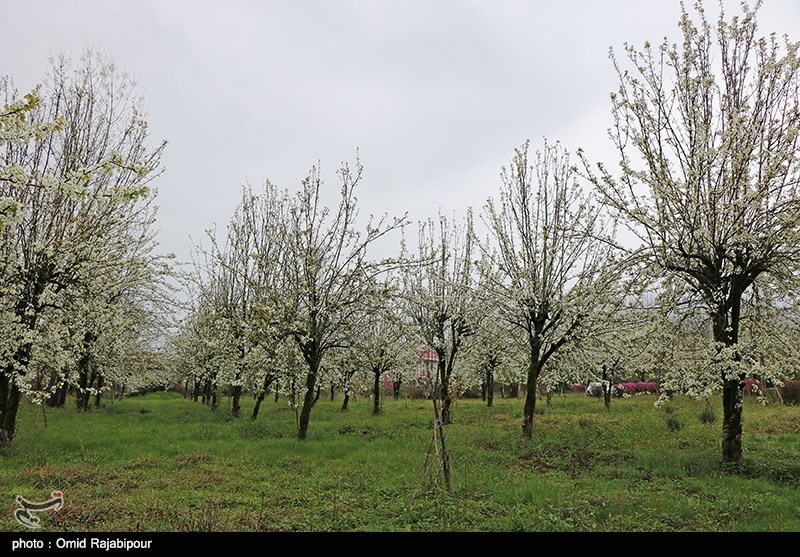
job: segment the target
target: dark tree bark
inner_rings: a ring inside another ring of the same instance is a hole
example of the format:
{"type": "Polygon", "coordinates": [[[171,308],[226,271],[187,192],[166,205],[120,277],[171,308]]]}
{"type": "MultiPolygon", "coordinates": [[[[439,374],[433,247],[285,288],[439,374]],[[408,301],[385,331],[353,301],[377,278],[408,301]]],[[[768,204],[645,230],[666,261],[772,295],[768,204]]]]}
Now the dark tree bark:
{"type": "Polygon", "coordinates": [[[446,437],[444,428],[445,424],[440,415],[436,397],[434,395],[433,401],[435,416],[435,423],[434,427],[438,430],[438,435],[441,448],[441,464],[447,491],[451,491],[452,489],[451,471],[448,452],[446,446],[446,437]]]}
{"type": "Polygon", "coordinates": [[[256,420],[262,403],[275,376],[271,374],[266,374],[263,382],[262,387],[259,391],[255,403],[251,417],[252,422],[256,420]]]}
{"type": "Polygon", "coordinates": [[[484,372],[484,380],[482,384],[482,400],[486,401],[488,407],[493,407],[494,385],[494,371],[499,364],[498,357],[493,355],[487,360],[484,372]]]}
{"type": "Polygon", "coordinates": [[[355,374],[357,370],[353,369],[345,372],[344,377],[344,398],[341,410],[344,411],[348,410],[348,406],[351,396],[351,379],[355,374]]]}
{"type": "Polygon", "coordinates": [[[239,418],[240,416],[241,407],[240,402],[242,390],[242,385],[237,385],[233,387],[232,400],[232,406],[231,413],[232,417],[239,418]]]}
{"type": "Polygon", "coordinates": [[[46,402],[46,406],[52,408],[59,407],[63,407],[63,401],[66,396],[66,390],[69,386],[65,380],[58,388],[53,391],[51,395],[47,398],[46,402]]]}
{"type": "Polygon", "coordinates": [[[332,381],[331,380],[330,387],[330,400],[332,403],[335,399],[335,383],[332,381]]]}
{"type": "Polygon", "coordinates": [[[604,405],[607,412],[610,412],[613,377],[610,377],[608,373],[608,369],[606,364],[603,364],[602,369],[603,389],[604,405]]]}
{"type": "Polygon", "coordinates": [[[399,374],[392,380],[393,390],[393,400],[399,400],[400,396],[401,386],[402,380],[399,374]]]}
{"type": "Polygon", "coordinates": [[[439,358],[437,365],[439,377],[439,395],[441,402],[441,420],[444,425],[448,425],[452,424],[451,407],[452,402],[451,398],[449,381],[450,375],[448,368],[447,360],[444,353],[437,353],[439,358]]]}
{"type": "MultiPolygon", "coordinates": [[[[742,408],[745,380],[744,374],[736,377],[723,377],[723,428],[722,452],[723,462],[738,463],[742,456],[742,408]]],[[[731,290],[728,304],[720,307],[713,319],[713,332],[714,340],[728,347],[738,344],[740,318],[741,298],[741,290],[734,285],[731,290]]]]}
{"type": "Polygon", "coordinates": [[[18,407],[19,397],[19,392],[16,386],[9,381],[6,372],[0,375],[0,448],[10,446],[15,432],[16,420],[16,412],[18,407]]]}
{"type": "Polygon", "coordinates": [[[536,402],[536,390],[539,371],[538,368],[538,350],[535,357],[530,360],[527,378],[527,390],[524,408],[523,435],[526,440],[530,440],[532,436],[536,402]]]}
{"type": "Polygon", "coordinates": [[[303,403],[299,417],[298,430],[298,440],[305,440],[307,436],[310,418],[310,413],[315,401],[315,390],[317,375],[317,367],[312,365],[307,375],[305,383],[306,388],[303,403]]]}
{"type": "Polygon", "coordinates": [[[382,370],[379,366],[378,368],[373,368],[374,381],[373,388],[373,397],[374,401],[373,408],[373,415],[377,415],[381,413],[381,409],[380,404],[381,400],[380,396],[381,394],[380,379],[382,370]]]}
{"type": "Polygon", "coordinates": [[[94,403],[95,408],[99,408],[101,400],[102,390],[104,383],[104,378],[102,374],[98,373],[97,384],[97,391],[95,397],[95,405],[94,403]]]}

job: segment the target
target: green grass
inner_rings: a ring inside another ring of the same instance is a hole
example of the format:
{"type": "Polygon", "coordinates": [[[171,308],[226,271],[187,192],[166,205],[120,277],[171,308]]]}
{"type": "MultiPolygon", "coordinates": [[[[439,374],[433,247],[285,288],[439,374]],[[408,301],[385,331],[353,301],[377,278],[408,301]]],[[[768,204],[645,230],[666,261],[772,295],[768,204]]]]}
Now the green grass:
{"type": "MultiPolygon", "coordinates": [[[[81,416],[71,407],[49,410],[47,429],[40,409],[29,405],[21,409],[19,432],[12,447],[0,455],[0,531],[24,531],[12,516],[16,495],[42,501],[56,488],[64,492],[65,506],[60,512],[41,516],[44,531],[203,531],[207,530],[404,531],[800,531],[800,407],[768,407],[746,399],[743,463],[734,470],[720,465],[721,415],[714,424],[701,421],[704,403],[681,399],[670,402],[670,411],[654,408],[652,395],[614,401],[609,415],[600,401],[577,395],[554,399],[554,408],[536,419],[534,438],[529,444],[521,436],[521,401],[496,399],[493,409],[473,400],[458,400],[447,436],[453,471],[453,492],[437,488],[423,468],[432,432],[432,410],[429,401],[385,401],[383,415],[372,417],[369,402],[359,401],[343,414],[337,402],[320,401],[314,409],[309,437],[304,443],[295,441],[295,415],[284,402],[265,401],[258,421],[231,418],[224,409],[215,412],[170,392],[119,400],[81,416]]],[[[253,401],[243,401],[243,416],[248,416],[253,401]]]]}

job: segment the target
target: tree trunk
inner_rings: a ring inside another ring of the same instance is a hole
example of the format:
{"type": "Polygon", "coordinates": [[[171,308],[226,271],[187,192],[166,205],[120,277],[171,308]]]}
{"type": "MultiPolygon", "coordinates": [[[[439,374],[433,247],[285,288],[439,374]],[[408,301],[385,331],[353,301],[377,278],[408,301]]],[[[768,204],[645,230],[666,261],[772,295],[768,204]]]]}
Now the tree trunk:
{"type": "Polygon", "coordinates": [[[260,409],[260,407],[274,378],[274,376],[270,374],[266,374],[264,380],[264,382],[260,390],[256,399],[251,418],[252,422],[256,420],[260,409]]]}
{"type": "Polygon", "coordinates": [[[400,377],[398,377],[393,380],[393,399],[398,401],[400,397],[401,381],[400,377]]]}
{"type": "Polygon", "coordinates": [[[233,390],[231,415],[236,418],[239,418],[241,409],[240,402],[242,390],[242,385],[236,385],[233,390]]]}
{"type": "Polygon", "coordinates": [[[530,339],[531,344],[527,378],[527,389],[524,410],[523,435],[526,440],[530,440],[532,436],[534,417],[536,402],[536,390],[539,371],[540,346],[537,338],[530,339]]]}
{"type": "Polygon", "coordinates": [[[0,447],[4,447],[11,444],[11,436],[8,436],[6,431],[2,429],[2,425],[5,419],[7,412],[7,408],[9,400],[10,388],[10,383],[5,371],[0,374],[0,447]]]}
{"type": "Polygon", "coordinates": [[[604,405],[607,412],[610,412],[611,401],[612,385],[612,379],[608,376],[607,366],[604,364],[602,367],[603,391],[604,401],[604,405]]]}
{"type": "Polygon", "coordinates": [[[300,414],[298,426],[298,440],[305,440],[307,436],[310,418],[310,413],[315,401],[315,389],[317,377],[317,373],[318,365],[312,365],[307,375],[305,385],[305,393],[303,403],[300,414]]]}
{"type": "Polygon", "coordinates": [[[723,387],[723,440],[722,444],[723,460],[726,462],[740,462],[742,455],[742,402],[744,387],[744,382],[739,380],[729,380],[724,382],[723,387]]]}
{"type": "Polygon", "coordinates": [[[67,383],[64,383],[52,392],[45,401],[45,405],[51,408],[58,407],[59,402],[61,393],[63,386],[67,383]]]}
{"type": "MultiPolygon", "coordinates": [[[[737,463],[742,459],[742,405],[744,389],[744,374],[737,377],[723,377],[723,392],[722,457],[724,462],[737,463]]],[[[735,284],[730,294],[730,322],[728,322],[728,315],[724,308],[720,308],[714,317],[713,326],[714,340],[723,344],[728,347],[738,344],[741,296],[735,284]]]]}
{"type": "Polygon", "coordinates": [[[104,383],[104,378],[102,374],[98,374],[97,387],[97,392],[95,396],[95,408],[99,408],[101,400],[102,390],[104,383]]]}
{"type": "Polygon", "coordinates": [[[444,423],[440,416],[436,397],[433,397],[433,402],[435,417],[434,426],[437,430],[441,448],[441,464],[447,491],[452,491],[451,471],[449,461],[449,457],[446,446],[446,438],[444,428],[444,423]]]}
{"type": "Polygon", "coordinates": [[[449,385],[449,374],[447,371],[447,366],[446,359],[440,355],[438,365],[440,383],[439,386],[439,391],[440,399],[442,404],[441,409],[441,419],[443,425],[449,425],[452,423],[451,412],[451,401],[449,385]]]}
{"type": "Polygon", "coordinates": [[[83,352],[77,364],[79,375],[78,387],[76,401],[78,411],[82,412],[88,409],[90,396],[88,389],[94,383],[95,377],[95,372],[93,368],[93,360],[92,347],[97,338],[90,330],[84,333],[83,344],[83,352]]]}
{"type": "Polygon", "coordinates": [[[3,397],[5,403],[2,409],[2,420],[0,423],[0,448],[10,446],[16,430],[16,420],[20,397],[20,392],[16,384],[9,381],[6,381],[6,389],[7,395],[3,397]]]}
{"type": "Polygon", "coordinates": [[[346,389],[344,393],[344,397],[343,402],[341,409],[343,411],[349,410],[348,409],[348,405],[350,398],[350,393],[349,389],[346,389]]]}
{"type": "Polygon", "coordinates": [[[78,364],[79,375],[78,376],[78,388],[76,391],[76,407],[79,413],[84,410],[84,400],[87,395],[88,372],[85,364],[83,361],[86,356],[84,355],[81,359],[78,364]]]}
{"type": "Polygon", "coordinates": [[[62,408],[65,406],[69,385],[65,380],[58,392],[58,398],[56,402],[56,407],[62,408]]]}
{"type": "MultiPolygon", "coordinates": [[[[90,365],[91,373],[88,380],[88,387],[93,388],[97,379],[97,371],[96,367],[93,362],[90,365]]],[[[91,392],[87,389],[83,395],[82,400],[82,411],[88,411],[90,403],[91,397],[91,392]]]]}
{"type": "Polygon", "coordinates": [[[373,415],[377,415],[381,413],[380,402],[380,378],[381,374],[380,369],[373,369],[374,378],[373,391],[373,397],[374,401],[373,410],[373,415]]]}
{"type": "Polygon", "coordinates": [[[274,386],[274,401],[276,404],[279,400],[279,393],[280,395],[279,388],[279,383],[276,379],[274,386]]]}
{"type": "Polygon", "coordinates": [[[486,379],[486,399],[487,407],[493,407],[494,387],[494,378],[493,369],[489,368],[486,379]]]}
{"type": "Polygon", "coordinates": [[[335,386],[334,382],[331,382],[330,385],[330,400],[332,403],[335,399],[335,386]]]}

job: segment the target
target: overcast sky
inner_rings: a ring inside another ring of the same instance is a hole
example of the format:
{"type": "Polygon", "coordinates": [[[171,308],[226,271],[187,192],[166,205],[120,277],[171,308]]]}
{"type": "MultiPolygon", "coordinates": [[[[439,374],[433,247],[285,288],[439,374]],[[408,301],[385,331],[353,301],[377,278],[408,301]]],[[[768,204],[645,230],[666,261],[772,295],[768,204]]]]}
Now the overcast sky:
{"type": "MultiPolygon", "coordinates": [[[[362,213],[408,213],[412,221],[435,216],[438,210],[462,212],[470,204],[478,213],[487,197],[497,193],[499,169],[527,137],[536,148],[545,136],[574,150],[582,146],[592,160],[614,160],[605,132],[609,125],[609,94],[617,85],[608,57],[609,47],[679,39],[677,23],[681,9],[678,0],[550,0],[546,1],[390,0],[237,1],[163,0],[0,0],[0,73],[13,76],[20,91],[32,88],[47,71],[49,56],[63,51],[77,57],[86,45],[105,52],[136,77],[147,107],[153,140],[169,140],[164,162],[167,171],[158,180],[161,248],[188,259],[190,235],[199,240],[214,223],[223,229],[234,209],[243,183],[259,186],[266,178],[282,187],[295,188],[313,163],[320,159],[330,190],[337,190],[335,171],[341,160],[353,160],[358,147],[366,175],[359,197],[362,213]]],[[[800,40],[800,1],[767,0],[759,16],[760,29],[800,40]]],[[[727,11],[736,12],[740,1],[724,1],[727,11]]]]}

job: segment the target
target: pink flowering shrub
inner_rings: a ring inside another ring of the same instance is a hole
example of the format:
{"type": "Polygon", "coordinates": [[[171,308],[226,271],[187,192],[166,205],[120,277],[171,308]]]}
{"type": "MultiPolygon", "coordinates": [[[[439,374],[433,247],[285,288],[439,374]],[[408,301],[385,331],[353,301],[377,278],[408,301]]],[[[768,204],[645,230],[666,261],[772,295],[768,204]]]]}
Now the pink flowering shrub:
{"type": "Polygon", "coordinates": [[[613,385],[613,394],[618,397],[621,397],[625,395],[646,394],[653,394],[658,393],[659,389],[658,383],[654,382],[629,382],[627,383],[618,383],[613,385]]]}
{"type": "Polygon", "coordinates": [[[747,378],[745,381],[745,393],[749,395],[762,395],[766,393],[763,382],[752,378],[747,378]]]}
{"type": "Polygon", "coordinates": [[[586,384],[574,384],[569,387],[573,392],[585,392],[586,388],[586,384]]]}

